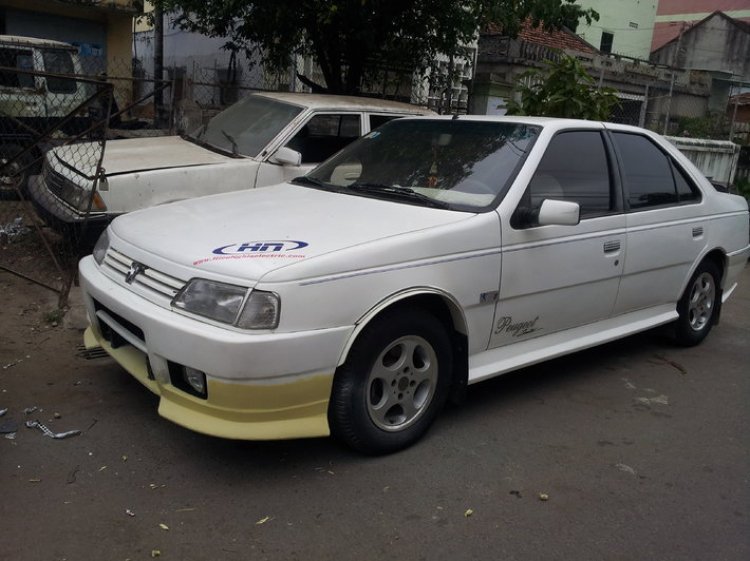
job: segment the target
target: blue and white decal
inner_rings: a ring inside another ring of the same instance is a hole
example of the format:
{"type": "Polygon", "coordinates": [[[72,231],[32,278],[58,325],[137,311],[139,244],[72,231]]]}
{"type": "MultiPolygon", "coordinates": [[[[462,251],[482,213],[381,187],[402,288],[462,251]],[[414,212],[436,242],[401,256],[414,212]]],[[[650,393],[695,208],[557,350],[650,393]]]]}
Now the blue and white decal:
{"type": "Polygon", "coordinates": [[[307,242],[296,240],[261,240],[259,241],[254,241],[230,244],[216,248],[212,252],[213,256],[192,262],[194,266],[213,261],[232,259],[267,258],[295,258],[299,259],[307,256],[303,253],[298,252],[309,245],[307,242]]]}
{"type": "Polygon", "coordinates": [[[308,246],[307,242],[292,240],[272,240],[274,241],[265,240],[263,241],[255,241],[236,244],[231,244],[214,249],[212,253],[219,255],[239,255],[255,253],[284,253],[298,250],[308,246]]]}

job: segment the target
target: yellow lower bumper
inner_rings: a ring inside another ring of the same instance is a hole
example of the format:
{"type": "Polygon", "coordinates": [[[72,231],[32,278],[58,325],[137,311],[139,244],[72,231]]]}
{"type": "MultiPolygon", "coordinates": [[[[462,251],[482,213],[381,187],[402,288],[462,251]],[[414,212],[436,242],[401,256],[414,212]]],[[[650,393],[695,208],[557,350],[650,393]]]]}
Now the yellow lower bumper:
{"type": "Polygon", "coordinates": [[[249,440],[266,440],[328,436],[330,432],[327,419],[327,411],[334,374],[305,377],[291,382],[275,384],[229,383],[207,379],[208,399],[204,400],[185,393],[169,384],[149,379],[146,354],[131,346],[124,346],[115,349],[89,326],[84,335],[84,343],[87,348],[101,347],[127,371],[146,387],[161,398],[158,411],[160,415],[182,426],[200,433],[226,438],[249,440]]]}

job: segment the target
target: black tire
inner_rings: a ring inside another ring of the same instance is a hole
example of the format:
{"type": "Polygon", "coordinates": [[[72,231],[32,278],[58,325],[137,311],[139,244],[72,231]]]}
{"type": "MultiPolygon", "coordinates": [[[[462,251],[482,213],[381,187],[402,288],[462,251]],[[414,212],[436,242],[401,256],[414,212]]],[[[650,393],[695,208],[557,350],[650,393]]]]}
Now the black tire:
{"type": "Polygon", "coordinates": [[[27,193],[27,184],[31,171],[30,165],[33,161],[31,155],[27,153],[19,158],[14,157],[24,149],[21,145],[14,143],[2,143],[0,146],[0,200],[20,200],[19,192],[25,197],[27,193]],[[6,162],[10,162],[7,168],[5,166],[6,162]]]}
{"type": "Polygon", "coordinates": [[[718,317],[721,305],[721,292],[720,285],[721,275],[716,265],[710,261],[704,261],[697,267],[676,307],[680,317],[675,323],[675,336],[678,343],[684,346],[695,346],[705,339],[718,317]]]}
{"type": "Polygon", "coordinates": [[[380,316],[365,328],[355,342],[346,361],[337,371],[334,380],[328,416],[332,434],[360,452],[374,455],[391,453],[407,447],[421,438],[431,425],[446,402],[452,377],[452,347],[450,338],[441,322],[430,313],[417,308],[401,308],[380,316]]]}

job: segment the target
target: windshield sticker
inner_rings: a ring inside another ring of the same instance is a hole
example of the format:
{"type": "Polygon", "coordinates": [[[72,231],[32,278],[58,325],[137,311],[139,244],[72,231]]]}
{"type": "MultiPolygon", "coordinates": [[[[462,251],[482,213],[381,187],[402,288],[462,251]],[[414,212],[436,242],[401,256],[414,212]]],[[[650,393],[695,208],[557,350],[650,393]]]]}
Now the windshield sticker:
{"type": "Polygon", "coordinates": [[[307,255],[296,252],[308,246],[307,242],[295,240],[263,240],[248,242],[231,244],[214,249],[212,252],[214,256],[198,260],[193,262],[193,266],[213,261],[232,259],[263,258],[303,258],[307,255]]]}

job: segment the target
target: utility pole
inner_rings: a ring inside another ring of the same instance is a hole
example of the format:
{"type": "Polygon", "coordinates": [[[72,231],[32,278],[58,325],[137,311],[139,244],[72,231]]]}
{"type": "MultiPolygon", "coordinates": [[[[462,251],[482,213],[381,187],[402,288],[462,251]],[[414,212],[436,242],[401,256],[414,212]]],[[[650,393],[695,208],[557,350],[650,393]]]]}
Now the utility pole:
{"type": "Polygon", "coordinates": [[[156,80],[154,94],[154,112],[155,124],[157,128],[161,128],[164,123],[163,92],[162,86],[163,74],[164,19],[164,15],[161,7],[155,7],[154,12],[154,33],[155,37],[154,44],[154,79],[156,80]]]}
{"type": "Polygon", "coordinates": [[[676,73],[676,67],[678,60],[682,36],[686,26],[690,26],[692,22],[682,22],[680,28],[675,51],[672,62],[672,73],[667,104],[663,134],[666,135],[668,132],[668,128],[670,117],[671,105],[676,73]]]}

